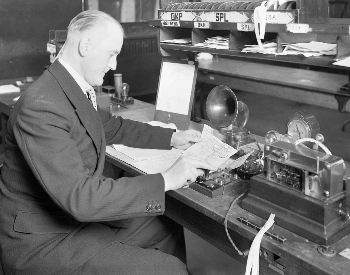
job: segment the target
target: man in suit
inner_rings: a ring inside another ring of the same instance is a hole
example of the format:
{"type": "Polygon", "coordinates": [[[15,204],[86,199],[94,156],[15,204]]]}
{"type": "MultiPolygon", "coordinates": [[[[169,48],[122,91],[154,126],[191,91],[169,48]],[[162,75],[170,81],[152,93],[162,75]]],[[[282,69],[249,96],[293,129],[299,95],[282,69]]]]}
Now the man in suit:
{"type": "Polygon", "coordinates": [[[107,14],[97,11],[85,11],[76,16],[69,25],[66,43],[60,56],[20,98],[12,111],[7,128],[5,158],[2,169],[0,185],[0,255],[5,274],[165,274],[186,274],[183,231],[181,227],[163,215],[165,208],[165,192],[183,187],[203,173],[203,169],[214,169],[210,165],[197,159],[182,158],[164,173],[127,178],[112,179],[102,177],[105,158],[105,145],[117,143],[135,147],[166,149],[173,147],[185,149],[195,142],[200,141],[200,133],[193,131],[174,131],[112,116],[98,107],[91,86],[101,86],[106,71],[116,68],[116,58],[123,44],[123,31],[121,25],[107,14]]]}

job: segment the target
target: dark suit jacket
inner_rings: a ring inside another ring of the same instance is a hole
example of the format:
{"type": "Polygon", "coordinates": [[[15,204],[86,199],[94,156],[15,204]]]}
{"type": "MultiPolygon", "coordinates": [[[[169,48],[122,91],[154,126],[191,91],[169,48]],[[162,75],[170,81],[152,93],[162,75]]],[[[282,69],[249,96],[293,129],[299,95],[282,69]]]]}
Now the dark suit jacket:
{"type": "Polygon", "coordinates": [[[11,274],[69,274],[83,264],[105,245],[113,241],[113,232],[109,226],[125,226],[124,219],[164,214],[164,180],[160,174],[142,176],[115,180],[101,177],[105,159],[105,145],[117,143],[135,147],[148,148],[170,149],[171,130],[113,117],[99,108],[97,113],[75,81],[62,65],[56,61],[20,98],[13,110],[8,123],[5,155],[0,184],[0,246],[1,258],[4,270],[11,274]],[[152,204],[160,207],[146,207],[152,204]]]}

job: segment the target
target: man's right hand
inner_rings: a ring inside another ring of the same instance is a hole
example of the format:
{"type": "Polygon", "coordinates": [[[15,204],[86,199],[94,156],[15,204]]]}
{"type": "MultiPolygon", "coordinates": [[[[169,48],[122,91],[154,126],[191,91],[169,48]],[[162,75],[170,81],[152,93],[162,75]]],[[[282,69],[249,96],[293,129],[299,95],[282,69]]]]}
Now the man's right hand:
{"type": "Polygon", "coordinates": [[[197,177],[204,174],[204,169],[211,170],[216,170],[215,167],[202,160],[194,158],[182,156],[166,171],[162,173],[164,179],[165,185],[165,191],[174,190],[187,186],[191,183],[195,182],[197,177]]]}

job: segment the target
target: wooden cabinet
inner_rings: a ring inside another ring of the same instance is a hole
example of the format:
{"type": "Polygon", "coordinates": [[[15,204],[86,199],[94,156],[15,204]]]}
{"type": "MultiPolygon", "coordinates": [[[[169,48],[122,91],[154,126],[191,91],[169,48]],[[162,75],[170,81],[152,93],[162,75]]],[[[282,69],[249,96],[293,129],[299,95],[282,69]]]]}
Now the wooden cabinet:
{"type": "MultiPolygon", "coordinates": [[[[347,93],[338,93],[341,87],[348,83],[349,68],[332,65],[336,56],[305,57],[299,54],[294,56],[250,53],[241,53],[245,44],[257,44],[254,28],[254,8],[262,1],[245,1],[245,4],[238,4],[242,1],[220,2],[195,2],[167,1],[158,12],[158,18],[150,21],[151,25],[158,28],[158,38],[159,50],[162,56],[174,56],[181,59],[188,58],[194,58],[198,52],[207,52],[214,55],[216,69],[215,74],[230,75],[229,71],[223,66],[221,71],[216,67],[237,60],[261,64],[267,64],[275,66],[275,78],[280,82],[283,77],[290,78],[292,69],[308,70],[316,73],[321,71],[319,83],[315,82],[312,93],[318,93],[321,97],[325,95],[324,91],[318,92],[318,88],[323,86],[322,82],[326,83],[333,82],[338,87],[327,92],[338,105],[339,111],[350,111],[350,107],[347,103],[349,97],[347,93]],[[199,47],[195,44],[205,41],[208,37],[223,36],[229,38],[228,49],[219,49],[199,47]],[[187,38],[191,43],[186,45],[161,42],[165,40],[187,38]],[[339,74],[344,76],[341,81],[333,76],[339,74]]],[[[350,19],[329,18],[329,4],[327,0],[295,0],[276,7],[278,9],[268,8],[266,16],[266,32],[264,41],[276,40],[278,47],[281,52],[283,42],[291,43],[317,41],[336,44],[339,36],[349,36],[350,19]]],[[[327,104],[328,97],[321,100],[320,106],[335,108],[327,104]]],[[[251,79],[255,73],[253,69],[245,79],[251,79]]],[[[312,104],[316,100],[311,99],[308,103],[312,104]]],[[[337,47],[350,47],[346,44],[337,47]]],[[[304,82],[308,81],[306,72],[304,82]]],[[[209,71],[207,62],[205,71],[209,71]]],[[[299,79],[295,79],[297,86],[299,79]]],[[[203,69],[200,63],[199,70],[203,69]]],[[[210,78],[206,81],[210,84],[210,78]]]]}

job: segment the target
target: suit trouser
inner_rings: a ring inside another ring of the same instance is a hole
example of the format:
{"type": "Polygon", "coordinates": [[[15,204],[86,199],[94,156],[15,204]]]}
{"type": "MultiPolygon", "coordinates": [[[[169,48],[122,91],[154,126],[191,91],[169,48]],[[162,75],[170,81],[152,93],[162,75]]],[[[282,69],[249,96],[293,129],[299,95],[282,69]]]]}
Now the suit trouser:
{"type": "Polygon", "coordinates": [[[78,270],[75,274],[82,274],[87,275],[92,274],[96,275],[119,274],[150,274],[154,275],[179,274],[188,274],[184,263],[186,263],[186,253],[184,236],[182,227],[165,216],[156,216],[154,217],[137,218],[133,219],[129,227],[125,229],[114,228],[115,234],[115,241],[107,245],[96,254],[78,270]]]}

